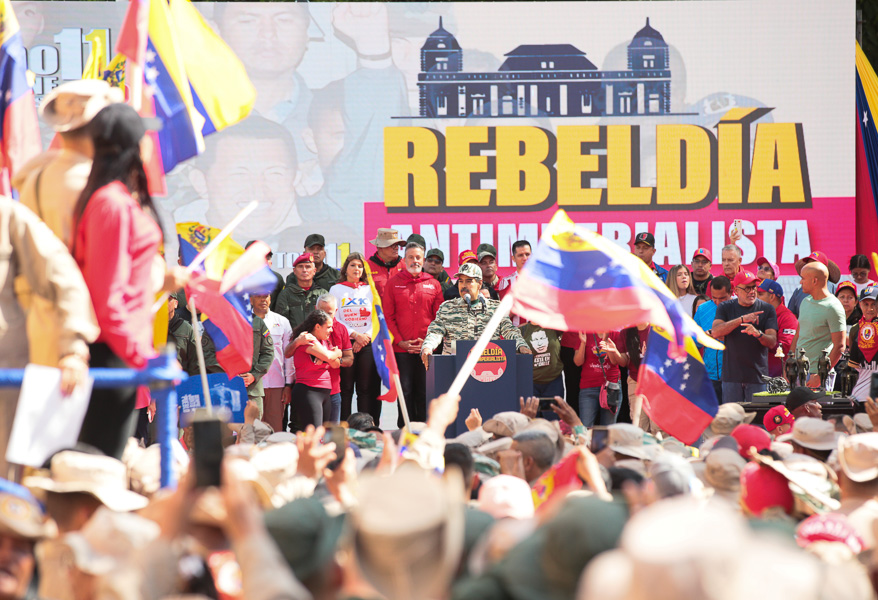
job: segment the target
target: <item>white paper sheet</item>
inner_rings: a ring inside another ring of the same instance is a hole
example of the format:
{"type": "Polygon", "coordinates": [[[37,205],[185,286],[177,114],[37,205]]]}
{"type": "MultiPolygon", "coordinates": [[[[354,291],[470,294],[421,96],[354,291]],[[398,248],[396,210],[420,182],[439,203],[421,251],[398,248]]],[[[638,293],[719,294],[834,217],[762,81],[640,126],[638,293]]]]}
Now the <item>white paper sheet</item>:
{"type": "Polygon", "coordinates": [[[39,467],[56,451],[71,447],[76,443],[91,395],[93,379],[89,378],[69,396],[62,396],[60,389],[61,373],[59,369],[39,365],[29,364],[25,369],[24,377],[11,435],[5,458],[10,463],[39,467]]]}

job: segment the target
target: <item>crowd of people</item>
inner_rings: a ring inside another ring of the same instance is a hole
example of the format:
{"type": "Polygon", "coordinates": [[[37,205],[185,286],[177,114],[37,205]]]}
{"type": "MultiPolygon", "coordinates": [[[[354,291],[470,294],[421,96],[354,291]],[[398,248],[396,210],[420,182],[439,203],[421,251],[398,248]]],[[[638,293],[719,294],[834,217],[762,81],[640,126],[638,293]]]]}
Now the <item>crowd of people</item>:
{"type": "MultiPolygon", "coordinates": [[[[426,398],[426,377],[433,355],[455,353],[456,341],[477,339],[531,257],[531,242],[519,239],[509,249],[515,273],[498,277],[498,249],[489,243],[459,253],[454,270],[445,271],[445,254],[416,234],[402,240],[395,229],[379,228],[371,257],[352,251],[337,270],[327,262],[325,235],[308,233],[290,274],[270,293],[251,295],[253,354],[250,371],[238,374],[248,391],[243,423],[226,427],[219,486],[199,484],[199,445],[189,426],[172,442],[177,489],[160,489],[160,451],[151,425],[156,409],[145,388],[94,389],[76,446],[54,453],[39,470],[5,465],[9,477],[0,481],[0,598],[92,599],[97,598],[397,599],[640,598],[708,599],[767,598],[874,598],[878,585],[878,405],[869,395],[878,352],[878,292],[864,255],[851,257],[849,282],[834,262],[818,250],[795,264],[802,283],[786,302],[778,265],[759,257],[755,274],[745,269],[734,237],[722,250],[722,274],[713,275],[710,250],[696,249],[689,265],[658,266],[653,234],[638,232],[631,251],[655,272],[699,325],[725,344],[725,350],[702,349],[720,409],[696,443],[684,444],[651,420],[636,389],[650,328],[647,322],[619,331],[565,332],[549,329],[515,314],[503,317],[493,337],[514,341],[517,352],[533,356],[533,390],[516,411],[466,414],[466,433],[445,437],[459,413],[459,397],[426,398]],[[394,430],[382,429],[382,387],[373,350],[373,312],[380,303],[389,330],[405,404],[394,430]],[[746,407],[801,354],[807,374],[759,423],[746,407]],[[824,417],[821,401],[845,373],[860,411],[824,417]]],[[[151,308],[157,292],[168,292],[168,334],[183,370],[191,374],[222,372],[214,342],[193,315],[182,288],[192,276],[183,267],[167,267],[161,253],[162,229],[149,193],[142,157],[150,151],[147,124],[103,81],[82,81],[58,87],[41,104],[40,115],[59,135],[60,147],[32,160],[15,181],[22,202],[0,199],[0,239],[5,240],[2,367],[16,369],[32,361],[60,368],[64,394],[83,382],[88,366],[144,368],[155,358],[151,308]]],[[[4,390],[0,449],[5,450],[18,398],[4,390]]]]}

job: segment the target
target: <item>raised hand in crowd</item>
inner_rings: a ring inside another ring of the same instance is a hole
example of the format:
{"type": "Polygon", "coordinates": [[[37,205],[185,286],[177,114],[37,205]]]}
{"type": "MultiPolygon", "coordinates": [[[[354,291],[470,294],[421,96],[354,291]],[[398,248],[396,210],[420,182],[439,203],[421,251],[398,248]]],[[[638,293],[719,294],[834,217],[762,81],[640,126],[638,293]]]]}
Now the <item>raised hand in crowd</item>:
{"type": "Polygon", "coordinates": [[[579,426],[583,425],[582,421],[572,407],[559,396],[554,396],[555,401],[552,406],[552,409],[559,418],[562,421],[573,427],[579,426]]]}
{"type": "Polygon", "coordinates": [[[427,423],[427,428],[444,437],[447,427],[454,422],[457,416],[459,408],[460,396],[456,395],[443,394],[431,401],[428,410],[429,415],[427,423]]]}
{"type": "Polygon", "coordinates": [[[872,425],[874,431],[878,432],[878,400],[870,398],[867,398],[865,402],[865,410],[868,415],[872,425]]]}
{"type": "Polygon", "coordinates": [[[472,431],[481,427],[483,421],[479,411],[477,408],[473,408],[470,412],[465,421],[468,430],[472,431]]]}
{"type": "Polygon", "coordinates": [[[353,506],[356,502],[356,481],[357,477],[356,464],[356,458],[353,450],[349,447],[344,450],[343,458],[334,469],[328,468],[323,469],[323,475],[327,489],[340,504],[347,508],[353,506]]]}
{"type": "Polygon", "coordinates": [[[316,428],[309,424],[305,431],[297,434],[296,441],[299,455],[298,464],[298,474],[310,478],[315,479],[322,475],[326,467],[336,456],[336,447],[334,443],[323,444],[322,441],[326,431],[324,427],[320,426],[316,428]]]}
{"type": "Polygon", "coordinates": [[[161,291],[171,293],[175,292],[185,287],[193,277],[193,273],[188,270],[183,266],[175,265],[168,268],[165,274],[164,280],[161,291]]]}
{"type": "Polygon", "coordinates": [[[537,417],[539,412],[539,398],[535,397],[528,397],[525,401],[524,397],[520,397],[520,412],[526,416],[532,419],[537,417]]]}
{"type": "Polygon", "coordinates": [[[400,458],[398,448],[390,433],[384,432],[382,436],[384,443],[381,456],[378,464],[376,468],[376,473],[386,475],[392,474],[396,469],[399,463],[400,458]]]}

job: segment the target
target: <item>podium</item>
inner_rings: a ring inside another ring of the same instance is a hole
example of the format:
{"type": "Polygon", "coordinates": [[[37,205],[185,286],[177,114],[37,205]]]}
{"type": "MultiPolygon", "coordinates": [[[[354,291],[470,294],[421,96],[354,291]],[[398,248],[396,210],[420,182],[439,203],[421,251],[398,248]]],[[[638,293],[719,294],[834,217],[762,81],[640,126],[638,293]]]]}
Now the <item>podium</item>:
{"type": "MultiPolygon", "coordinates": [[[[478,408],[485,422],[499,411],[519,411],[519,397],[530,397],[533,390],[533,356],[528,354],[516,354],[516,342],[509,340],[493,340],[488,345],[463,387],[457,420],[446,431],[446,438],[455,437],[467,431],[465,421],[472,408],[478,408]]],[[[430,367],[426,375],[426,393],[428,401],[447,391],[475,344],[475,340],[457,340],[456,353],[452,355],[433,355],[430,367]]]]}

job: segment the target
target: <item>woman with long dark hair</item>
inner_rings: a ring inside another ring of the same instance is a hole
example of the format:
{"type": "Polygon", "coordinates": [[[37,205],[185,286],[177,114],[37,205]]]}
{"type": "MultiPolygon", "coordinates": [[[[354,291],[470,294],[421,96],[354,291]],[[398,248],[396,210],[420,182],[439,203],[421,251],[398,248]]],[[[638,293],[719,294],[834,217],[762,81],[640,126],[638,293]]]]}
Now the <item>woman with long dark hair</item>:
{"type": "Polygon", "coordinates": [[[329,340],[332,329],[332,320],[326,312],[318,309],[311,312],[299,326],[294,329],[292,339],[296,339],[303,333],[311,334],[314,339],[296,347],[293,356],[296,375],[296,381],[292,390],[291,401],[292,410],[296,410],[298,425],[304,429],[309,424],[320,426],[331,417],[331,389],[330,368],[339,368],[342,351],[329,345],[329,340]]]}
{"type": "MultiPolygon", "coordinates": [[[[133,108],[124,104],[111,104],[100,111],[88,126],[94,146],[94,159],[90,176],[74,210],[73,254],[88,287],[100,330],[97,341],[90,346],[91,367],[141,368],[156,354],[152,344],[152,305],[158,288],[177,290],[185,282],[179,269],[165,275],[165,285],[153,284],[153,274],[161,263],[158,251],[163,236],[148,189],[140,148],[146,132],[143,121],[133,108]]],[[[94,389],[78,439],[120,459],[128,438],[133,434],[136,421],[137,388],[94,389]]]]}
{"type": "Polygon", "coordinates": [[[349,417],[352,411],[352,398],[356,387],[358,411],[370,413],[376,423],[380,423],[381,403],[378,399],[381,383],[375,364],[371,345],[373,297],[366,273],[367,263],[365,257],[356,251],[348,255],[341,268],[339,282],[328,290],[338,301],[337,320],[344,324],[350,332],[354,353],[354,365],[340,368],[341,404],[340,419],[344,421],[349,417]]]}

